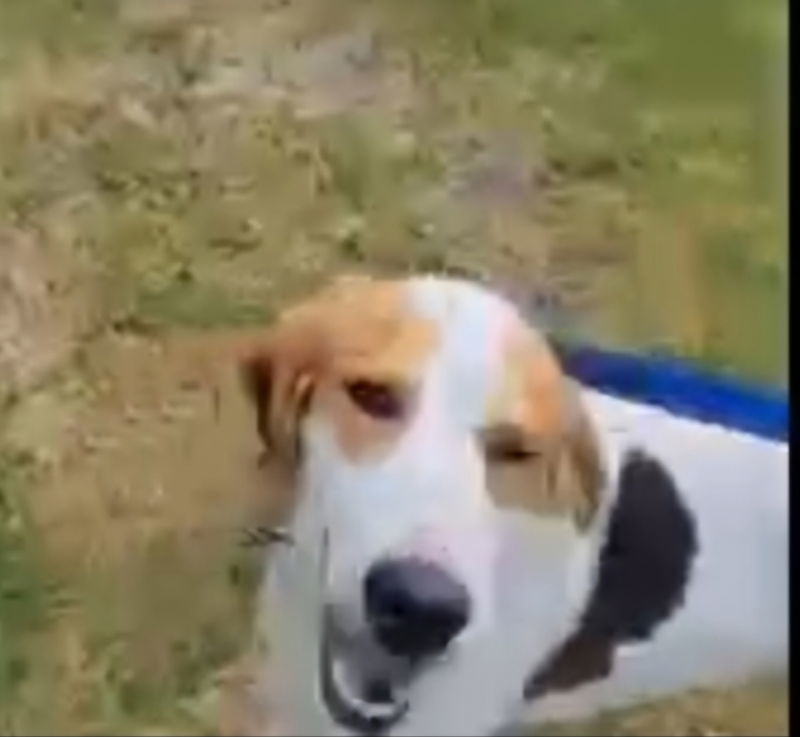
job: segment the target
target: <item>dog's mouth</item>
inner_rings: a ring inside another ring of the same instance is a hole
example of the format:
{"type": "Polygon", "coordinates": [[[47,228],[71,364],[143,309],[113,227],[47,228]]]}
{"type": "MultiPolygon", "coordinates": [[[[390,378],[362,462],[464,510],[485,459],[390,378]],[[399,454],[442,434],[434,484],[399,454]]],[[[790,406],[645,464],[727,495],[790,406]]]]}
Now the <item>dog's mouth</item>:
{"type": "Polygon", "coordinates": [[[398,723],[407,713],[409,705],[408,692],[415,668],[409,660],[388,654],[366,635],[348,635],[338,628],[330,612],[326,612],[323,625],[319,670],[321,694],[326,707],[335,721],[344,727],[358,733],[375,735],[385,732],[398,723]]]}

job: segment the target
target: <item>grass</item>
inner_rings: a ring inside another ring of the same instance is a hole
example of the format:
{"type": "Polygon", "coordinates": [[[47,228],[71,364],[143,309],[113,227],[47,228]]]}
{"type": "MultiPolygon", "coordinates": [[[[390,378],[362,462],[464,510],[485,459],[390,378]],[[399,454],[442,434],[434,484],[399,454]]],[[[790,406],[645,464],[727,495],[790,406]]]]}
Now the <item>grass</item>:
{"type": "Polygon", "coordinates": [[[784,4],[771,0],[758,5],[727,0],[666,10],[631,2],[597,3],[590,9],[522,2],[410,3],[345,4],[351,18],[364,16],[377,31],[369,42],[347,37],[349,19],[327,20],[313,2],[301,4],[285,30],[268,28],[252,2],[159,19],[133,21],[114,2],[79,4],[71,11],[40,1],[24,4],[10,1],[3,33],[24,49],[7,55],[5,80],[12,90],[0,130],[6,157],[0,197],[6,220],[46,230],[44,213],[57,209],[57,220],[102,274],[93,284],[107,296],[101,316],[144,311],[148,322],[184,322],[198,301],[220,303],[211,323],[260,317],[251,305],[283,299],[286,283],[301,289],[330,270],[354,262],[378,269],[450,268],[512,281],[518,289],[556,290],[576,315],[575,327],[606,341],[644,348],[664,348],[761,381],[786,383],[787,278],[780,146],[764,144],[780,138],[781,91],[777,85],[784,4]],[[270,50],[238,44],[242,25],[257,16],[270,50]],[[453,193],[459,171],[468,191],[485,175],[489,190],[470,199],[453,193]],[[297,91],[295,100],[264,94],[270,77],[297,91]],[[322,32],[341,32],[354,49],[328,48],[322,32]],[[51,16],[66,29],[55,45],[40,19],[51,16]],[[352,234],[336,246],[343,222],[360,220],[357,245],[352,234]],[[494,149],[513,148],[518,172],[494,149]],[[173,277],[190,278],[192,287],[157,284],[173,277]],[[365,56],[353,69],[347,53],[365,56]],[[307,58],[292,49],[302,42],[307,58]]]}
{"type": "Polygon", "coordinates": [[[28,535],[30,531],[20,496],[20,489],[29,479],[30,471],[28,459],[23,456],[4,453],[0,458],[0,582],[0,690],[0,698],[5,702],[12,699],[19,684],[27,675],[29,666],[25,656],[25,641],[41,625],[45,615],[45,592],[42,583],[42,573],[38,568],[28,535]]]}
{"type": "MultiPolygon", "coordinates": [[[[4,0],[0,7],[0,408],[0,585],[13,596],[0,602],[0,733],[191,733],[213,731],[217,675],[246,642],[255,562],[234,542],[252,504],[241,475],[247,423],[227,367],[231,337],[265,320],[283,303],[339,269],[399,273],[424,269],[484,279],[515,297],[553,329],[639,350],[672,352],[756,382],[788,385],[788,250],[786,246],[786,3],[779,0],[649,3],[632,0],[551,3],[526,0],[311,1],[4,0]],[[21,361],[40,349],[42,360],[21,361]]],[[[710,696],[666,711],[686,734],[711,719],[714,730],[737,732],[739,692],[721,706],[710,696]]],[[[754,708],[769,725],[785,711],[779,689],[754,708]]],[[[638,717],[622,715],[591,730],[644,729],[638,717]]]]}

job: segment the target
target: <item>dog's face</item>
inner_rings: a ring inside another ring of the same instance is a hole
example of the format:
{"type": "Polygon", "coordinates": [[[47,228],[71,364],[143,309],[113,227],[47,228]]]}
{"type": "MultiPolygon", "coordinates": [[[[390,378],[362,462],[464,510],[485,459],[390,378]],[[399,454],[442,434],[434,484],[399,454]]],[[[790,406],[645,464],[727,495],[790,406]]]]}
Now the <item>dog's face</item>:
{"type": "Polygon", "coordinates": [[[414,707],[406,695],[419,674],[457,658],[460,649],[493,621],[496,536],[494,510],[500,506],[518,506],[536,515],[564,517],[579,530],[589,522],[597,505],[602,473],[589,424],[548,346],[506,302],[476,286],[461,282],[430,278],[392,282],[355,278],[341,280],[310,300],[286,312],[244,363],[244,375],[256,408],[258,428],[267,450],[290,476],[295,544],[317,563],[323,598],[319,677],[326,706],[335,720],[353,731],[387,730],[414,707]]]}

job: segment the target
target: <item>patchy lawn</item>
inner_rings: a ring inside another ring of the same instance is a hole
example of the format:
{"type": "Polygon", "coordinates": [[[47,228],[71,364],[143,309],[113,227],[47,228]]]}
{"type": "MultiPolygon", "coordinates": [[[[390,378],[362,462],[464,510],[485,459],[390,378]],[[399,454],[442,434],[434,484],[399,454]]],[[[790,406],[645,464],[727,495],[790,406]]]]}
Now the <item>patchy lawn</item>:
{"type": "MultiPolygon", "coordinates": [[[[594,2],[322,0],[4,0],[0,7],[0,733],[193,734],[214,731],[219,685],[247,638],[257,559],[240,545],[241,528],[255,517],[254,444],[230,363],[234,346],[283,302],[339,270],[450,272],[490,281],[554,330],[609,344],[676,353],[760,382],[786,385],[788,309],[785,178],[786,3],[778,0],[650,3],[628,0],[594,2]]],[[[770,682],[733,692],[695,695],[580,725],[582,734],[787,734],[786,687],[770,682]]]]}

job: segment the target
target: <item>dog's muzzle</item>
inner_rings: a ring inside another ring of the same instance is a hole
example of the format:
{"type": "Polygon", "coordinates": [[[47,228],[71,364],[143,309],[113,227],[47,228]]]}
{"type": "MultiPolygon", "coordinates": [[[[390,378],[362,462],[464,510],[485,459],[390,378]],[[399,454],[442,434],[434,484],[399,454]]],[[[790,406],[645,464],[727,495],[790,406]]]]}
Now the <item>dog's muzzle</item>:
{"type": "Polygon", "coordinates": [[[323,699],[330,714],[341,726],[358,733],[375,735],[385,732],[400,721],[408,710],[408,689],[414,674],[414,665],[409,659],[390,655],[366,632],[356,635],[349,635],[339,628],[332,612],[329,608],[325,615],[320,652],[320,686],[323,699]]]}
{"type": "Polygon", "coordinates": [[[403,718],[409,707],[409,690],[415,678],[432,662],[446,651],[468,622],[471,604],[466,587],[435,563],[412,557],[381,560],[370,568],[364,582],[364,603],[365,623],[354,634],[341,626],[332,607],[325,609],[320,654],[320,683],[323,700],[332,717],[342,726],[359,733],[378,734],[386,732],[403,718]]]}

